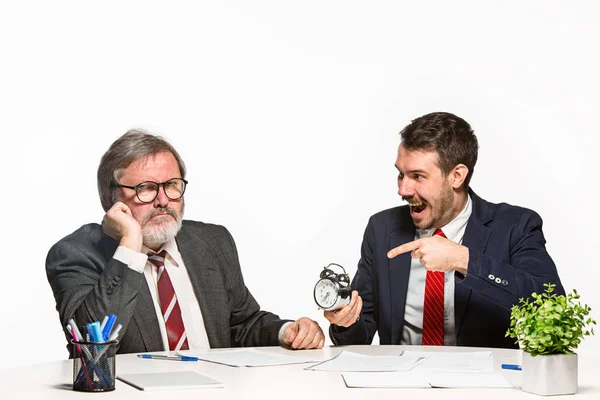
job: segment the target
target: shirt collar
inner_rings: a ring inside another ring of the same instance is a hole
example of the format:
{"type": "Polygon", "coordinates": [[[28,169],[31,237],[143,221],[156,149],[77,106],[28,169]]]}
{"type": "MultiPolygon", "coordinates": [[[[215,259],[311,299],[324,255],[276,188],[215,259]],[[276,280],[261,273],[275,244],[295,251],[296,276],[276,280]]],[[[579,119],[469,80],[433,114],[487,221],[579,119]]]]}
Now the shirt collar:
{"type": "MultiPolygon", "coordinates": [[[[462,237],[461,232],[463,233],[472,212],[472,204],[471,197],[472,196],[468,195],[467,202],[462,212],[449,223],[441,228],[446,238],[458,243],[462,237]]],[[[426,230],[417,230],[417,234],[419,238],[431,237],[436,229],[428,229],[426,230]]]]}
{"type": "Polygon", "coordinates": [[[163,250],[166,250],[169,258],[173,265],[177,266],[181,265],[182,261],[181,254],[179,253],[177,245],[175,239],[172,239],[163,244],[163,246],[156,252],[150,249],[145,246],[143,246],[142,252],[146,253],[146,254],[150,255],[158,253],[163,250]]]}

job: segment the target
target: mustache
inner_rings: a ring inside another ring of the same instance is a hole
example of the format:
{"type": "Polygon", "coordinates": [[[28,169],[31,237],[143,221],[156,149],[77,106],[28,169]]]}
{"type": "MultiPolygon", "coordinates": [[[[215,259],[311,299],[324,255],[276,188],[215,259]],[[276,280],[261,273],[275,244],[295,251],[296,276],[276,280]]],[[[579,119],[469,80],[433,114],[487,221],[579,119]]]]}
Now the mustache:
{"type": "Polygon", "coordinates": [[[145,216],[144,220],[144,224],[148,222],[149,220],[155,216],[160,215],[168,215],[172,216],[176,221],[179,217],[177,213],[174,209],[169,207],[164,207],[166,208],[157,208],[151,211],[145,216]]]}
{"type": "Polygon", "coordinates": [[[402,196],[401,198],[408,203],[409,206],[424,205],[425,205],[428,203],[418,196],[402,196]]]}

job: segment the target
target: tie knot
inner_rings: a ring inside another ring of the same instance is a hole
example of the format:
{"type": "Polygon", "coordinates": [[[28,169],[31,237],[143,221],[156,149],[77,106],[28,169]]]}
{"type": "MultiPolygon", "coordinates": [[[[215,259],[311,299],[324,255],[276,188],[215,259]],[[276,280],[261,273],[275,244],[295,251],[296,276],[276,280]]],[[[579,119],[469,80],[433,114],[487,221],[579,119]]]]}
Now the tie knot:
{"type": "Polygon", "coordinates": [[[163,266],[164,266],[164,262],[167,254],[167,250],[162,250],[162,251],[153,255],[149,256],[148,260],[154,265],[159,268],[163,266]]]}
{"type": "Polygon", "coordinates": [[[444,238],[446,238],[446,236],[441,229],[436,229],[436,230],[433,234],[433,236],[440,236],[444,238]]]}

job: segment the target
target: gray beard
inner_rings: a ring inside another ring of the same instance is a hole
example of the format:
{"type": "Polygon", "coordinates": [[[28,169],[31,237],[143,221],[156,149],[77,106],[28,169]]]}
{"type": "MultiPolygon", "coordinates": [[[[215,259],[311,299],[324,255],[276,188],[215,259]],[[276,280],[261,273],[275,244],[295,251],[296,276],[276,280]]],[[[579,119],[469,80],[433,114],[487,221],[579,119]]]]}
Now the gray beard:
{"type": "Polygon", "coordinates": [[[142,230],[143,240],[144,244],[160,244],[165,243],[175,238],[182,226],[182,217],[183,216],[179,215],[176,220],[168,223],[164,223],[159,226],[146,227],[142,230]]]}
{"type": "Polygon", "coordinates": [[[183,203],[181,211],[179,214],[171,208],[157,209],[147,215],[141,225],[142,228],[143,244],[162,244],[174,239],[177,234],[182,227],[182,223],[185,206],[183,203]],[[166,223],[162,223],[157,226],[148,226],[148,221],[157,214],[162,214],[166,212],[176,220],[166,223]]]}

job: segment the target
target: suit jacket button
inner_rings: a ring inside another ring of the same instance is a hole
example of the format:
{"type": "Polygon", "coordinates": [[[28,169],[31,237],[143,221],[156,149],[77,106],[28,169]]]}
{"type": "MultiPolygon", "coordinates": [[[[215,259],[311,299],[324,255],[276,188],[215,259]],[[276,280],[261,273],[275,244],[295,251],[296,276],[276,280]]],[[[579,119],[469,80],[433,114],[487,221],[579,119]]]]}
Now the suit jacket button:
{"type": "Polygon", "coordinates": [[[499,284],[502,282],[501,278],[497,277],[496,279],[495,277],[495,281],[498,285],[499,284]]]}
{"type": "Polygon", "coordinates": [[[494,280],[495,278],[496,277],[492,274],[489,274],[488,277],[490,280],[494,280]]]}
{"type": "Polygon", "coordinates": [[[502,280],[501,284],[504,286],[508,286],[508,282],[506,280],[502,280]]]}

